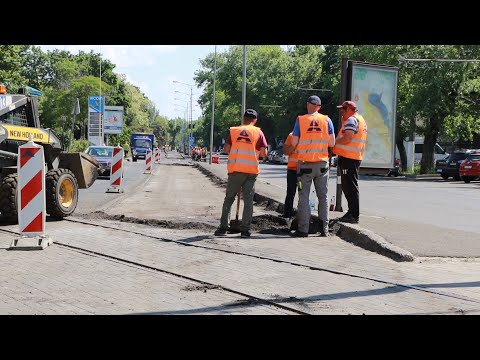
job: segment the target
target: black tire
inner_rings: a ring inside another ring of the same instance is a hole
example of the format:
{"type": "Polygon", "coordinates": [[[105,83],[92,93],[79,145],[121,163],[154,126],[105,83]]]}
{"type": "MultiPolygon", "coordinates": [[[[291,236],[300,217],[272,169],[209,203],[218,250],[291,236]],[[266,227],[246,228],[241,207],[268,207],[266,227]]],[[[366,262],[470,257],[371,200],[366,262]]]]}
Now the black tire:
{"type": "Polygon", "coordinates": [[[464,177],[462,178],[465,183],[470,183],[472,179],[471,177],[464,177]]]}
{"type": "Polygon", "coordinates": [[[446,180],[450,177],[449,176],[445,174],[441,174],[441,177],[445,180],[446,180]]]}
{"type": "Polygon", "coordinates": [[[7,221],[12,222],[18,222],[18,212],[17,201],[18,195],[17,191],[18,187],[18,174],[14,173],[6,176],[3,180],[0,186],[0,211],[2,215],[7,221]]]}
{"type": "Polygon", "coordinates": [[[60,168],[58,169],[48,171],[46,175],[46,211],[52,218],[61,219],[72,214],[77,206],[78,200],[78,183],[73,173],[67,169],[60,168]]]}
{"type": "Polygon", "coordinates": [[[132,160],[133,162],[137,162],[137,158],[136,157],[132,157],[132,160]]]}

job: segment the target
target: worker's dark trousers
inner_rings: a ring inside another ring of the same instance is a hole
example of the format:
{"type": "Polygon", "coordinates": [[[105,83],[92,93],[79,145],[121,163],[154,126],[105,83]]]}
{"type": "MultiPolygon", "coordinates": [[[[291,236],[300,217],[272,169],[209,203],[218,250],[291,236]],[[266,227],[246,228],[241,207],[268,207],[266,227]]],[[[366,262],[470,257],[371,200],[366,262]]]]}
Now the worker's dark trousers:
{"type": "Polygon", "coordinates": [[[355,160],[339,156],[338,159],[338,164],[341,168],[341,180],[342,190],[347,200],[348,204],[348,211],[353,217],[358,218],[359,216],[359,196],[358,177],[361,160],[355,160]]]}
{"type": "Polygon", "coordinates": [[[284,211],[284,215],[290,217],[294,216],[293,215],[293,205],[297,187],[297,171],[295,170],[289,170],[291,169],[287,170],[287,191],[285,200],[284,211]]]}

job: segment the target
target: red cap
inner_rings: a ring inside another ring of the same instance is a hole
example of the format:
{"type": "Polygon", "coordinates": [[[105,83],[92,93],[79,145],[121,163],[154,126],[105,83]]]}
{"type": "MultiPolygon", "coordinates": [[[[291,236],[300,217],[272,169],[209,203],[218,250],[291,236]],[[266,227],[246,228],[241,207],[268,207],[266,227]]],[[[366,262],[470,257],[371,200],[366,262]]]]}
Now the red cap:
{"type": "Polygon", "coordinates": [[[345,101],[340,105],[336,107],[339,108],[345,108],[350,107],[354,110],[358,109],[357,108],[357,106],[355,102],[351,101],[345,101]]]}

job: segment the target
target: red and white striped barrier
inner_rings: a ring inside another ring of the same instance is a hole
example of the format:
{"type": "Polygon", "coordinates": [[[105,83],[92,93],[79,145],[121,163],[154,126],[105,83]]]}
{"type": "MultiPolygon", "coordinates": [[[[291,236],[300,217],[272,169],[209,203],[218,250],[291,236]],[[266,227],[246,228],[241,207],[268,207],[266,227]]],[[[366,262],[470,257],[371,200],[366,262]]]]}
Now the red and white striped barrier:
{"type": "Polygon", "coordinates": [[[160,162],[161,149],[159,148],[155,148],[155,164],[159,164],[160,162]]]}
{"type": "Polygon", "coordinates": [[[146,167],[144,173],[145,174],[151,174],[152,172],[152,151],[151,149],[147,149],[146,154],[146,167]]]}
{"type": "Polygon", "coordinates": [[[123,175],[123,165],[124,149],[118,145],[118,146],[113,148],[112,160],[111,161],[110,182],[110,186],[106,192],[109,193],[123,193],[123,189],[121,189],[121,183],[123,175]]]}
{"type": "Polygon", "coordinates": [[[23,237],[12,240],[10,248],[35,249],[43,249],[53,242],[48,236],[44,234],[46,214],[45,177],[45,171],[44,150],[42,146],[35,144],[30,136],[29,141],[25,144],[18,147],[18,157],[17,161],[18,177],[17,201],[18,207],[18,218],[19,230],[23,237]],[[26,243],[23,247],[19,242],[26,243]]]}

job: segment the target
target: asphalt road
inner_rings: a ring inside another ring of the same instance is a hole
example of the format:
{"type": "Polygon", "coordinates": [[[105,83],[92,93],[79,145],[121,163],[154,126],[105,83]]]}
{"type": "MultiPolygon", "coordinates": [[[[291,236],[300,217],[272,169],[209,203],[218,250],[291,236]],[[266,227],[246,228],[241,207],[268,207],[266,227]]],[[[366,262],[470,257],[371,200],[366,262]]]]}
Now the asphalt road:
{"type": "MultiPolygon", "coordinates": [[[[361,198],[361,212],[363,217],[386,217],[432,225],[447,229],[470,232],[480,234],[480,225],[475,219],[475,214],[480,214],[480,182],[473,182],[469,184],[459,181],[436,179],[417,181],[407,180],[403,178],[391,178],[384,176],[361,176],[359,182],[361,198]]],[[[109,178],[97,180],[89,189],[80,190],[79,201],[76,213],[87,213],[105,208],[120,195],[116,194],[104,193],[109,186],[109,178]]],[[[278,188],[286,192],[286,165],[279,165],[267,163],[261,163],[261,172],[257,181],[265,183],[278,188]]],[[[146,163],[141,160],[136,163],[125,161],[125,176],[122,183],[122,187],[127,193],[143,183],[147,179],[143,172],[146,163]]],[[[336,168],[332,168],[330,173],[329,190],[329,200],[336,195],[336,168]]],[[[346,200],[343,196],[342,203],[344,210],[348,208],[346,200]]],[[[228,156],[220,155],[223,164],[228,156]]],[[[183,163],[187,160],[178,160],[183,163]]]]}
{"type": "MultiPolygon", "coordinates": [[[[402,178],[397,178],[382,176],[359,176],[361,214],[367,216],[389,217],[447,228],[453,230],[472,232],[480,234],[480,224],[475,220],[476,214],[480,214],[480,182],[474,182],[467,184],[461,181],[445,180],[439,178],[413,181],[402,178]]],[[[267,163],[261,163],[261,171],[258,180],[282,189],[286,192],[286,165],[279,165],[267,163]]],[[[329,199],[336,195],[336,168],[331,168],[329,184],[329,199]]],[[[342,206],[345,212],[348,208],[345,197],[342,196],[342,206]]],[[[296,198],[294,204],[298,203],[296,198]]]]}
{"type": "MultiPolygon", "coordinates": [[[[83,214],[101,210],[107,207],[124,194],[113,193],[105,193],[110,186],[110,177],[99,177],[89,189],[79,189],[79,200],[74,214],[83,214]]],[[[146,175],[143,174],[145,167],[145,160],[139,160],[136,162],[128,161],[124,161],[124,175],[120,188],[124,190],[124,193],[130,192],[134,189],[142,184],[146,179],[146,175]]]]}

